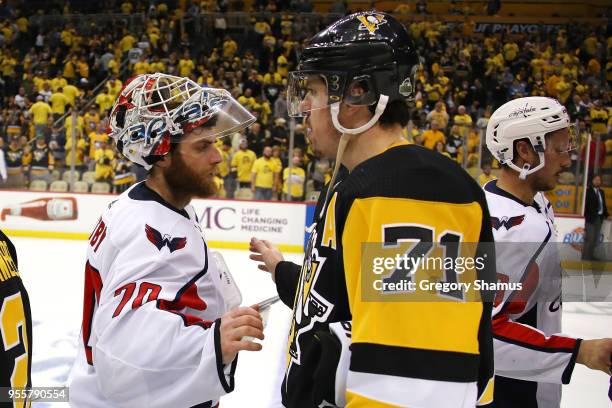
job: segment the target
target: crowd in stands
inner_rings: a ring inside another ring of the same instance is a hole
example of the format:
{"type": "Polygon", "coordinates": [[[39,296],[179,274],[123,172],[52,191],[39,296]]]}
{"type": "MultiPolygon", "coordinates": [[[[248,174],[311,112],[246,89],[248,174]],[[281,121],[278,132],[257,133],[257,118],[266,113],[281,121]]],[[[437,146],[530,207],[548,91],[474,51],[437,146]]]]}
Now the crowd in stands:
{"type": "MultiPolygon", "coordinates": [[[[88,181],[108,183],[110,191],[119,192],[147,175],[121,157],[105,133],[108,112],[126,79],[137,74],[160,72],[189,77],[203,86],[225,88],[257,117],[257,122],[243,132],[218,144],[224,160],[219,167],[220,196],[249,198],[302,200],[312,198],[330,176],[332,163],[314,158],[300,123],[295,126],[294,150],[289,152],[289,121],[285,97],[287,73],[295,67],[301,45],[327,22],[328,16],[311,16],[310,21],[293,11],[312,11],[311,1],[295,0],[290,2],[255,0],[251,8],[272,13],[251,14],[249,26],[239,31],[229,29],[223,15],[216,14],[212,25],[202,25],[201,12],[241,10],[245,2],[227,1],[103,1],[99,2],[39,1],[26,9],[0,5],[0,148],[4,154],[5,170],[0,162],[2,188],[22,188],[40,180],[49,185],[74,165],[81,180],[86,172],[88,181]],[[141,24],[130,24],[127,19],[101,20],[84,25],[69,19],[58,25],[48,25],[41,16],[49,14],[102,13],[142,14],[141,24]]],[[[563,102],[581,130],[579,150],[574,153],[574,161],[584,160],[587,134],[592,136],[589,167],[602,173],[610,185],[612,162],[612,90],[612,37],[606,26],[568,25],[559,30],[525,34],[472,35],[473,23],[468,17],[463,24],[445,23],[434,18],[423,21],[406,21],[424,62],[416,74],[416,96],[410,124],[405,130],[406,140],[435,150],[455,160],[483,182],[493,177],[490,169],[497,167],[483,146],[483,134],[492,111],[511,98],[533,95],[552,96],[563,102]]],[[[346,3],[335,2],[332,10],[341,14],[348,12],[346,3]]],[[[395,12],[404,14],[408,9],[399,5],[395,12]]]]}

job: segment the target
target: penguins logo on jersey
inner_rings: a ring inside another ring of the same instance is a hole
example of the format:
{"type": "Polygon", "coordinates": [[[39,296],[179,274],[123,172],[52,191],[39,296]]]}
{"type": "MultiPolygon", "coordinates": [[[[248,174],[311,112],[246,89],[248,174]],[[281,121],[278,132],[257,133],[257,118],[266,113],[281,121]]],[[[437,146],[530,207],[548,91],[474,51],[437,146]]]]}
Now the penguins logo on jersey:
{"type": "Polygon", "coordinates": [[[502,226],[509,230],[513,227],[520,225],[524,221],[525,215],[519,215],[521,216],[508,217],[504,216],[500,218],[495,217],[491,217],[491,222],[492,226],[495,230],[499,230],[502,226]]]}
{"type": "Polygon", "coordinates": [[[177,250],[179,250],[185,247],[187,242],[186,237],[181,237],[173,238],[167,234],[163,234],[158,231],[147,224],[145,224],[145,232],[148,240],[154,245],[161,251],[164,246],[168,246],[169,250],[171,253],[177,250]]]}
{"type": "Polygon", "coordinates": [[[292,363],[300,365],[301,357],[299,342],[300,334],[310,331],[314,326],[316,322],[326,322],[333,308],[332,304],[320,295],[313,289],[326,258],[319,255],[317,249],[313,247],[317,237],[316,231],[311,235],[306,253],[308,254],[302,268],[294,305],[294,314],[288,342],[287,369],[287,374],[292,363]]]}

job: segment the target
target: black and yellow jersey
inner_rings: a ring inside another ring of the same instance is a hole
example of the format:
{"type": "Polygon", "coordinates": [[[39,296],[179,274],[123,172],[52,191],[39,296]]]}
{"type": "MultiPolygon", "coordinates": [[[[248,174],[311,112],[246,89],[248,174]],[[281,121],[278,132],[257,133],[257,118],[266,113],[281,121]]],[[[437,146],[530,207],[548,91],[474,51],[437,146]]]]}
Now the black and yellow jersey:
{"type": "MultiPolygon", "coordinates": [[[[284,303],[293,306],[293,318],[289,336],[286,374],[282,387],[283,404],[287,407],[311,407],[344,404],[348,407],[450,407],[485,406],[493,400],[493,356],[491,326],[491,303],[465,297],[436,299],[437,291],[425,295],[432,301],[380,301],[364,298],[365,267],[362,263],[367,243],[393,245],[403,242],[414,243],[413,249],[439,242],[461,242],[476,243],[493,242],[489,216],[484,193],[475,181],[454,162],[435,152],[416,145],[399,144],[357,165],[350,174],[342,172],[327,205],[323,191],[319,202],[314,225],[301,271],[287,262],[279,263],[276,270],[276,287],[284,303]],[[342,346],[335,340],[329,340],[330,326],[340,321],[350,337],[350,356],[347,364],[340,356],[342,346]],[[342,365],[347,366],[346,380],[341,379],[342,365]]],[[[494,253],[490,255],[476,278],[491,282],[494,275],[494,253]]]]}
{"type": "MultiPolygon", "coordinates": [[[[15,247],[6,235],[0,230],[0,331],[1,335],[0,348],[0,388],[7,391],[8,387],[15,389],[22,389],[31,387],[32,325],[29,298],[18,272],[17,257],[15,247]]],[[[30,407],[30,400],[20,400],[13,403],[12,407],[30,407]]]]}

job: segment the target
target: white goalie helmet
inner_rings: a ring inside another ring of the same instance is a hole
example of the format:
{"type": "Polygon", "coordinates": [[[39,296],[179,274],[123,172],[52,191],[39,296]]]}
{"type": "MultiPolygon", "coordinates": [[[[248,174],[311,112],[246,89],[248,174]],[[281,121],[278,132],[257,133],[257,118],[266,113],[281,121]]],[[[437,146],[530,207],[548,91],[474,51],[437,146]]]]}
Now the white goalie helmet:
{"type": "Polygon", "coordinates": [[[546,147],[545,134],[566,128],[570,129],[570,143],[565,151],[573,150],[574,146],[573,139],[575,133],[566,109],[560,102],[552,98],[535,96],[514,99],[506,103],[497,109],[489,119],[486,131],[486,144],[491,153],[500,163],[508,166],[519,173],[519,178],[524,179],[545,166],[544,154],[546,147]],[[532,168],[527,162],[521,169],[514,162],[514,142],[523,139],[528,139],[539,157],[539,164],[532,168]]]}
{"type": "Polygon", "coordinates": [[[158,160],[170,152],[171,145],[182,141],[182,136],[197,127],[207,126],[211,131],[203,133],[203,137],[210,138],[212,142],[217,138],[233,134],[254,122],[255,118],[231,96],[227,90],[212,88],[204,88],[190,79],[161,73],[139,75],[127,81],[118,96],[111,110],[107,132],[116,142],[119,151],[131,161],[148,169],[158,160]]]}

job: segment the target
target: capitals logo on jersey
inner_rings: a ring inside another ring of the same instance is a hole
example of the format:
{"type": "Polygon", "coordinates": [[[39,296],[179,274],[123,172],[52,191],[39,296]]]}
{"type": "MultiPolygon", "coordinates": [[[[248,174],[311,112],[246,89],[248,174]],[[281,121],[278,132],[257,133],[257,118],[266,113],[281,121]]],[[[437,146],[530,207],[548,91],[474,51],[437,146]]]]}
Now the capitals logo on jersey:
{"type": "Polygon", "coordinates": [[[495,230],[499,230],[502,226],[509,230],[513,227],[520,225],[524,221],[525,215],[521,215],[519,216],[509,217],[503,216],[500,218],[491,216],[491,222],[492,226],[495,230]]]}
{"type": "Polygon", "coordinates": [[[173,238],[167,234],[163,234],[147,224],[145,224],[145,231],[147,238],[157,249],[161,251],[164,246],[168,246],[169,250],[171,253],[177,250],[179,250],[185,247],[187,242],[186,237],[179,237],[173,238]]]}

